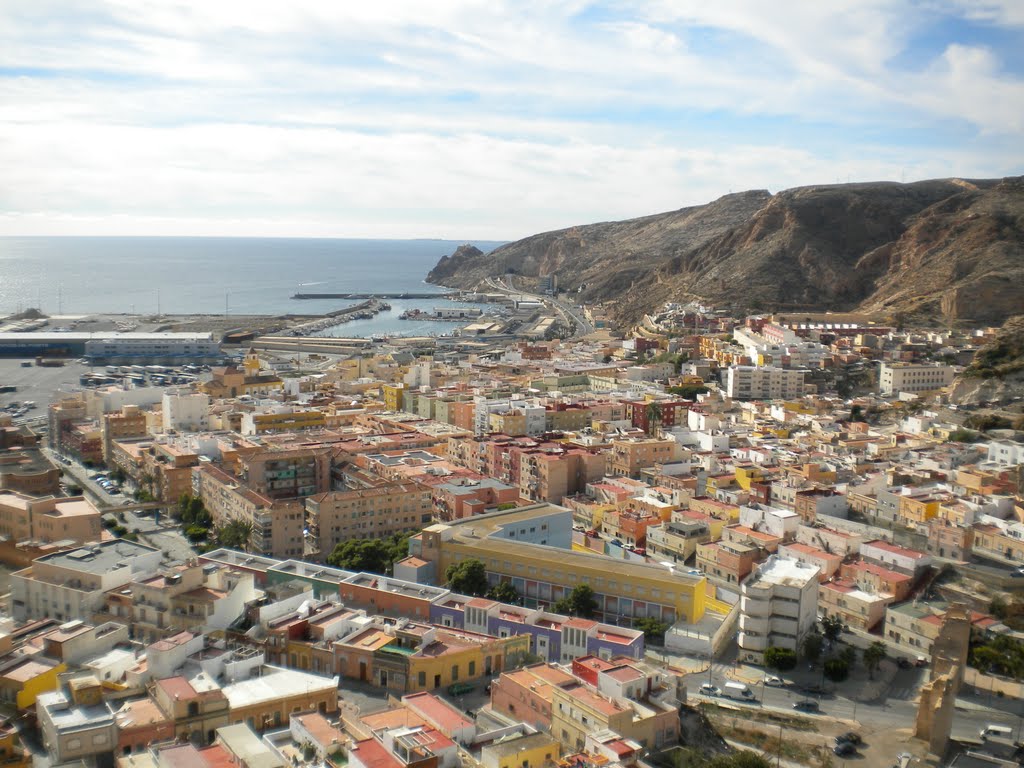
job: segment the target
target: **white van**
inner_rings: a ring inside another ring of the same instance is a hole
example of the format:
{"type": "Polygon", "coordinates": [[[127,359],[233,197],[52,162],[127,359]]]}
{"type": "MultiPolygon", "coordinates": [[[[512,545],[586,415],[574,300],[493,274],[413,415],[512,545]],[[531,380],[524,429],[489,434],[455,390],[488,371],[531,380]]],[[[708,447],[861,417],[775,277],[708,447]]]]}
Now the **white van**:
{"type": "Polygon", "coordinates": [[[723,687],[722,692],[725,697],[736,700],[750,701],[754,699],[754,695],[747,685],[739,682],[731,681],[727,681],[723,687]]]}
{"type": "Polygon", "coordinates": [[[1013,729],[1009,727],[993,724],[987,724],[980,732],[980,738],[984,740],[989,737],[996,737],[1007,740],[1012,739],[1013,729]]]}

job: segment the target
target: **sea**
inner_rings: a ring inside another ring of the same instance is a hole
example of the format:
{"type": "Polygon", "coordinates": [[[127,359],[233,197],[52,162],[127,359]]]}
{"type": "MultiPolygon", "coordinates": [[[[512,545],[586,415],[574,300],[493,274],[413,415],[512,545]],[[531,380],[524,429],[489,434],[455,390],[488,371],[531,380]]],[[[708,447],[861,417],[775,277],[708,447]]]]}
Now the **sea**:
{"type": "MultiPolygon", "coordinates": [[[[441,257],[452,253],[464,241],[434,240],[154,237],[0,237],[0,314],[5,315],[34,307],[49,315],[77,315],[95,313],[162,314],[321,314],[355,304],[354,300],[297,300],[290,297],[297,293],[397,292],[440,293],[445,289],[425,283],[427,273],[441,257]]],[[[446,322],[398,319],[405,309],[429,310],[436,306],[457,306],[440,299],[388,300],[393,308],[369,320],[356,320],[327,332],[347,336],[438,334],[450,332],[458,325],[446,322]]],[[[485,253],[503,244],[499,241],[472,241],[485,253]]]]}

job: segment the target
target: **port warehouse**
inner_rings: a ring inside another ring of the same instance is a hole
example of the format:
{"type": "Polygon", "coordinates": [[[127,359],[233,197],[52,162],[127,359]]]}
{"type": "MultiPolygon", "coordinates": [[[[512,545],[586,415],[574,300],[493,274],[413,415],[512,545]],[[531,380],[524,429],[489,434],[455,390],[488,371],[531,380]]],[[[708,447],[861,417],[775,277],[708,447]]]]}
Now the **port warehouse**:
{"type": "Polygon", "coordinates": [[[83,333],[69,332],[51,333],[29,332],[0,332],[0,356],[11,357],[52,356],[84,357],[92,362],[105,361],[150,360],[156,362],[196,361],[203,362],[217,362],[223,358],[218,341],[214,341],[211,333],[183,333],[101,332],[83,333]]]}

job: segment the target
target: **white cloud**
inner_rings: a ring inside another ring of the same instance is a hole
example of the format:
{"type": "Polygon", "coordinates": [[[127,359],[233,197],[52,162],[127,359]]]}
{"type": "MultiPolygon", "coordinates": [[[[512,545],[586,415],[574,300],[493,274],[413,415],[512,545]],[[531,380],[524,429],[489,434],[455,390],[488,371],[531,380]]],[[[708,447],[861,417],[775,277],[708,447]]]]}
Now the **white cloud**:
{"type": "MultiPolygon", "coordinates": [[[[0,233],[65,231],[487,237],[502,238],[585,221],[643,214],[705,201],[727,191],[840,180],[1009,173],[1021,168],[1022,81],[1003,71],[997,49],[951,40],[942,55],[913,69],[892,66],[927,9],[890,0],[772,5],[751,0],[705,5],[657,2],[605,7],[582,2],[400,2],[354,3],[289,2],[137,3],[113,0],[85,11],[56,2],[0,7],[0,65],[15,73],[0,78],[0,233]],[[887,145],[883,136],[951,122],[972,128],[981,139],[916,147],[904,137],[887,145]],[[811,124],[823,126],[826,137],[807,142],[811,124]]],[[[989,3],[974,9],[941,8],[995,24],[1015,24],[1012,4],[989,3]]]]}

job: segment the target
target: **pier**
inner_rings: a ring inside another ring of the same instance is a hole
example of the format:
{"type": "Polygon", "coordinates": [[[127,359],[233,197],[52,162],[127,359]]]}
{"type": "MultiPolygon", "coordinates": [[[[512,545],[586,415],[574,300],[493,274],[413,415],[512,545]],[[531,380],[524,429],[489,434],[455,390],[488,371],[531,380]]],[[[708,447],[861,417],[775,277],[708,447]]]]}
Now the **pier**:
{"type": "Polygon", "coordinates": [[[298,300],[337,299],[419,299],[442,298],[452,298],[461,295],[457,293],[438,293],[433,293],[296,293],[290,298],[298,300]]]}

